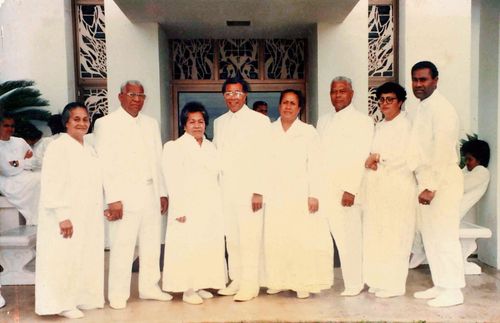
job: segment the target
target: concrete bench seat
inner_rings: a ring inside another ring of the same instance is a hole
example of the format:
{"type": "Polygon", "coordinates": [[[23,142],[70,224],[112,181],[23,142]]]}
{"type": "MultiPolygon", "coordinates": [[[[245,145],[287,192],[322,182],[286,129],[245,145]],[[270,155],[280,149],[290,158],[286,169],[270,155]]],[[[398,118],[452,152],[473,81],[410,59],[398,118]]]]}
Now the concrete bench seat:
{"type": "Polygon", "coordinates": [[[0,284],[5,285],[31,285],[35,283],[35,272],[24,268],[29,262],[35,258],[36,253],[35,248],[36,244],[37,226],[19,226],[15,228],[0,232],[0,264],[3,268],[3,272],[0,273],[0,284]]]}
{"type": "Polygon", "coordinates": [[[479,225],[463,221],[462,221],[460,225],[460,240],[462,248],[462,253],[464,261],[464,271],[466,275],[474,275],[481,274],[481,268],[477,264],[468,261],[468,257],[477,249],[476,239],[481,238],[490,238],[492,234],[491,230],[485,227],[479,226],[479,225]]]}
{"type": "Polygon", "coordinates": [[[5,197],[0,195],[0,232],[8,230],[19,226],[19,213],[17,209],[10,203],[9,203],[5,197]]]}

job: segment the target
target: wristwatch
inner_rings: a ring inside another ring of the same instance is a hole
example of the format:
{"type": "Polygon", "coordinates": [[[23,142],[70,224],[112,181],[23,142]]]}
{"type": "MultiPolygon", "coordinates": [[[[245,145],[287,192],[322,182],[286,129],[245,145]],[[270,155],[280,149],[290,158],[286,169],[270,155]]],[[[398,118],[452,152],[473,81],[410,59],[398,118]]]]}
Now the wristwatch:
{"type": "Polygon", "coordinates": [[[18,167],[19,166],[19,162],[16,160],[14,161],[13,162],[13,167],[18,167]]]}

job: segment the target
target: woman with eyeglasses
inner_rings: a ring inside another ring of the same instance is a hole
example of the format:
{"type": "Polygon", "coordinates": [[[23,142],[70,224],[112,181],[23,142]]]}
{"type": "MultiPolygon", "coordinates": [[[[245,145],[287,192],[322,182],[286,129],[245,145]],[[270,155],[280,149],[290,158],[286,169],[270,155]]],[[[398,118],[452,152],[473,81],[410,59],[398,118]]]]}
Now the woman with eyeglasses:
{"type": "Polygon", "coordinates": [[[364,181],[363,216],[363,269],[366,284],[370,287],[368,291],[378,297],[385,298],[404,295],[408,266],[408,261],[415,229],[416,191],[416,184],[412,169],[410,169],[408,150],[411,126],[405,112],[400,110],[406,98],[406,90],[397,83],[387,82],[380,86],[376,91],[379,107],[384,116],[384,120],[377,124],[370,154],[365,162],[366,172],[364,181]]]}
{"type": "Polygon", "coordinates": [[[181,128],[185,132],[176,140],[167,142],[164,146],[162,164],[169,200],[168,220],[165,244],[165,252],[163,274],[163,290],[171,292],[183,292],[183,302],[194,305],[202,304],[204,299],[213,298],[212,294],[204,289],[210,288],[215,289],[224,288],[226,283],[225,252],[221,198],[218,180],[220,165],[215,147],[210,141],[205,138],[205,130],[209,120],[208,113],[202,104],[197,102],[188,102],[181,112],[181,128]]]}
{"type": "Polygon", "coordinates": [[[103,192],[100,168],[97,156],[93,147],[84,142],[84,136],[87,132],[90,124],[88,110],[82,103],[72,102],[65,106],[62,115],[62,121],[66,131],[49,144],[44,156],[41,178],[41,190],[37,236],[35,303],[35,312],[40,315],[51,315],[56,314],[69,318],[80,318],[84,316],[82,311],[104,307],[104,249],[103,192]]]}
{"type": "Polygon", "coordinates": [[[285,290],[291,290],[296,293],[296,298],[308,298],[311,293],[319,293],[325,289],[329,289],[333,283],[333,246],[326,217],[323,212],[325,199],[322,199],[325,191],[321,177],[323,166],[319,135],[313,126],[303,123],[298,116],[305,103],[300,91],[291,89],[282,91],[278,110],[281,117],[271,125],[269,160],[269,183],[268,192],[264,195],[266,202],[264,229],[264,247],[267,294],[275,294],[285,290]]]}

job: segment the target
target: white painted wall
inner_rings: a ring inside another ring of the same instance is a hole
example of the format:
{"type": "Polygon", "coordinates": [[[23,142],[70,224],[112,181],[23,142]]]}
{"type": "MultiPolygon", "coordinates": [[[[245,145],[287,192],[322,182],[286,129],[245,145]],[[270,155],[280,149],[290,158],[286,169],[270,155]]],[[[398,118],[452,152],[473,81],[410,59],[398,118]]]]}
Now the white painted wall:
{"type": "Polygon", "coordinates": [[[75,91],[73,53],[73,43],[71,9],[71,1],[63,0],[6,0],[0,7],[0,82],[19,79],[31,79],[37,82],[36,87],[40,90],[44,98],[49,100],[50,105],[49,109],[54,112],[59,112],[70,101],[75,100],[75,91]]]}
{"type": "Polygon", "coordinates": [[[428,60],[436,64],[440,73],[438,87],[441,93],[447,97],[456,108],[461,120],[461,133],[470,132],[473,127],[471,101],[471,0],[445,0],[441,1],[429,0],[400,0],[400,82],[408,91],[408,101],[405,105],[409,106],[418,103],[411,90],[411,68],[417,61],[428,60]]]}
{"type": "Polygon", "coordinates": [[[498,132],[500,121],[498,110],[500,106],[500,82],[499,78],[500,74],[500,18],[500,2],[493,0],[476,1],[480,4],[479,60],[478,87],[478,135],[489,143],[491,151],[491,158],[489,167],[491,178],[488,190],[479,204],[478,213],[478,223],[491,229],[493,233],[492,239],[479,239],[479,260],[500,269],[500,259],[499,255],[500,243],[500,206],[498,198],[500,160],[498,147],[500,138],[498,132]]]}
{"type": "Polygon", "coordinates": [[[360,0],[341,24],[331,24],[327,22],[318,23],[317,29],[318,39],[317,63],[318,69],[317,84],[318,82],[318,113],[319,117],[333,109],[329,96],[331,80],[337,76],[343,75],[351,78],[353,82],[354,93],[353,102],[357,109],[363,112],[368,113],[368,40],[368,0],[360,0]]]}
{"type": "Polygon", "coordinates": [[[165,67],[164,62],[160,62],[160,58],[165,56],[164,42],[165,37],[161,35],[159,24],[154,23],[134,24],[126,17],[113,0],[105,0],[107,56],[108,78],[108,90],[109,110],[113,111],[119,107],[118,94],[122,83],[127,80],[139,80],[144,86],[147,97],[143,110],[144,113],[160,121],[164,140],[167,133],[165,127],[167,123],[165,111],[166,111],[165,90],[167,86],[165,76],[165,67]]]}

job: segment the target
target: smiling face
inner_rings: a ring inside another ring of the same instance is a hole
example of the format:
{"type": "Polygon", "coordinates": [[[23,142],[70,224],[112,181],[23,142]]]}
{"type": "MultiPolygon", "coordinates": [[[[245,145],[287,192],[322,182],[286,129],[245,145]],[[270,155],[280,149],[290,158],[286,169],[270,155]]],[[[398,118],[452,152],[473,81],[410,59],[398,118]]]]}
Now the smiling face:
{"type": "Polygon", "coordinates": [[[139,85],[133,84],[127,84],[122,92],[118,96],[120,102],[123,109],[133,117],[137,117],[139,112],[142,110],[146,96],[145,96],[143,87],[139,85]]]}
{"type": "Polygon", "coordinates": [[[330,94],[331,101],[336,111],[338,112],[346,107],[351,103],[354,92],[352,89],[352,85],[345,81],[337,81],[332,83],[331,87],[330,94]]]}
{"type": "Polygon", "coordinates": [[[385,120],[389,121],[393,119],[400,113],[402,104],[403,102],[398,100],[398,99],[395,93],[382,93],[379,99],[379,106],[382,113],[384,114],[385,120]]]}
{"type": "Polygon", "coordinates": [[[205,131],[206,125],[203,116],[204,115],[200,112],[191,112],[193,113],[188,113],[188,115],[184,129],[187,133],[194,137],[197,141],[201,143],[202,142],[205,131]]]}
{"type": "Polygon", "coordinates": [[[234,84],[227,84],[225,90],[224,95],[224,99],[228,109],[234,113],[238,111],[242,108],[246,101],[247,95],[243,90],[243,86],[239,82],[234,84]]]}
{"type": "Polygon", "coordinates": [[[427,68],[415,70],[412,74],[412,89],[414,94],[418,99],[423,100],[429,97],[434,91],[437,87],[438,77],[432,79],[431,69],[427,68]]]}
{"type": "Polygon", "coordinates": [[[81,142],[85,134],[87,134],[90,124],[90,122],[87,110],[84,108],[78,107],[70,110],[70,116],[66,124],[66,131],[68,135],[81,142]]]}
{"type": "Polygon", "coordinates": [[[280,104],[278,108],[281,120],[286,123],[292,123],[297,117],[300,111],[299,100],[298,96],[292,92],[288,92],[283,95],[280,104]]]}
{"type": "Polygon", "coordinates": [[[10,118],[4,118],[0,123],[0,140],[4,140],[6,141],[11,139],[9,138],[13,135],[15,128],[15,123],[14,119],[10,118]]]}

